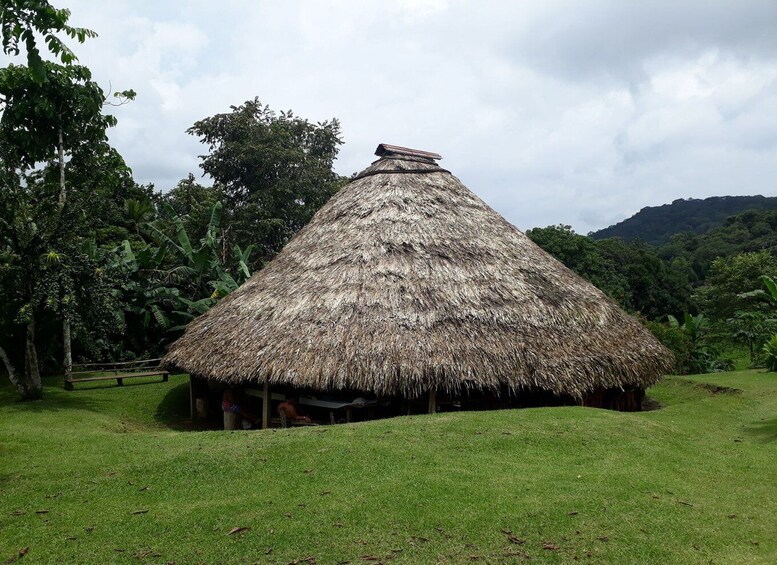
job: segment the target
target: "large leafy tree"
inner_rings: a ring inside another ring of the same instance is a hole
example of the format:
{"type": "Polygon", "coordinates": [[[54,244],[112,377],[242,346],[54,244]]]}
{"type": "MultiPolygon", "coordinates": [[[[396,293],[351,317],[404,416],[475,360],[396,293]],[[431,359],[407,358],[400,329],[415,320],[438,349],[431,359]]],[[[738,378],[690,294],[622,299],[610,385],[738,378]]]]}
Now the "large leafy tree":
{"type": "Polygon", "coordinates": [[[291,111],[278,114],[255,98],[233,108],[231,112],[216,115],[197,122],[187,132],[198,137],[209,147],[209,154],[200,157],[202,170],[218,183],[223,191],[226,218],[231,228],[227,248],[235,244],[245,247],[252,244],[257,246],[260,261],[273,256],[343,184],[344,180],[333,171],[333,164],[341,144],[339,123],[336,119],[315,124],[294,115],[291,111]]]}

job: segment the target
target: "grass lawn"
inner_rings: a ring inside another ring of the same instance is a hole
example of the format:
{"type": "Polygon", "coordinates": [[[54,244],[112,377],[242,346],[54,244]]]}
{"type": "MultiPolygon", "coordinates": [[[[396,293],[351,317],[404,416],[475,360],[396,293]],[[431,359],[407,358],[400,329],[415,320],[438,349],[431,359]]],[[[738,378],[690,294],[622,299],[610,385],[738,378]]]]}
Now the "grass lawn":
{"type": "Polygon", "coordinates": [[[169,383],[136,384],[64,391],[52,380],[43,401],[19,404],[9,386],[0,387],[0,563],[320,563],[508,563],[525,561],[611,563],[777,563],[777,376],[754,371],[666,379],[648,393],[664,407],[645,413],[620,413],[579,407],[531,409],[421,416],[330,427],[244,432],[189,432],[182,429],[188,407],[187,377],[172,376],[169,383]],[[702,383],[742,390],[717,390],[702,383]]]}

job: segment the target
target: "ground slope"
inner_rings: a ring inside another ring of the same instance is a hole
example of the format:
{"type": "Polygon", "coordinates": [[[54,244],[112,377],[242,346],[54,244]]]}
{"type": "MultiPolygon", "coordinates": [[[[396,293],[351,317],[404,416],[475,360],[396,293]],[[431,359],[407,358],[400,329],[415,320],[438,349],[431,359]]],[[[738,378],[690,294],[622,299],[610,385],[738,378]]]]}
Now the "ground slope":
{"type": "Polygon", "coordinates": [[[186,377],[172,377],[169,384],[144,384],[68,392],[50,386],[42,403],[16,403],[9,388],[0,390],[0,562],[41,563],[358,563],[521,562],[528,557],[540,562],[683,563],[777,563],[777,376],[752,372],[665,379],[650,394],[665,406],[658,411],[630,414],[574,407],[421,416],[342,426],[260,432],[187,432],[179,429],[187,398],[186,377]],[[741,388],[740,394],[717,387],[741,388]],[[238,526],[251,529],[229,535],[238,526]]]}

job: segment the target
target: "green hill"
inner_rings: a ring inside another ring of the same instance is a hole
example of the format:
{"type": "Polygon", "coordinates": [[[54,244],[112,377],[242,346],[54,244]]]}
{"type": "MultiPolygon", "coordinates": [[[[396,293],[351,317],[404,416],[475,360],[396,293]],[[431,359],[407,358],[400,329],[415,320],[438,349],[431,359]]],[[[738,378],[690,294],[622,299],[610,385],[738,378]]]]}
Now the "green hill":
{"type": "Polygon", "coordinates": [[[703,234],[723,224],[726,219],[747,210],[766,210],[777,209],[777,197],[758,196],[725,196],[702,199],[678,199],[669,204],[653,207],[645,207],[633,216],[614,225],[589,234],[593,239],[602,239],[618,237],[628,241],[637,239],[657,245],[667,242],[673,234],[688,232],[696,234],[703,234]]]}
{"type": "Polygon", "coordinates": [[[51,381],[43,401],[17,403],[8,385],[0,385],[0,563],[275,563],[282,564],[389,563],[393,564],[546,562],[553,563],[777,563],[777,418],[777,382],[773,374],[750,371],[666,379],[648,392],[663,407],[644,413],[623,413],[579,407],[547,408],[425,415],[346,425],[245,432],[187,432],[181,419],[189,402],[185,376],[172,376],[169,383],[141,384],[63,392],[60,381],[51,381]]]}

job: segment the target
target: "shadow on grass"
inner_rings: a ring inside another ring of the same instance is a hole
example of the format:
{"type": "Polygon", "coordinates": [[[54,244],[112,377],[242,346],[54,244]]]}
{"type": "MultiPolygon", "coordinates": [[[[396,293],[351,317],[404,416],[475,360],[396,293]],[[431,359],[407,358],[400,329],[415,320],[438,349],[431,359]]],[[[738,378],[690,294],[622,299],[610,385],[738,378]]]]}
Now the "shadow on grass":
{"type": "Polygon", "coordinates": [[[101,407],[107,404],[108,399],[97,399],[93,397],[75,395],[56,388],[53,383],[44,381],[44,389],[43,398],[35,400],[22,400],[17,391],[10,385],[0,387],[0,405],[4,405],[6,411],[17,413],[32,413],[55,412],[78,409],[96,412],[101,411],[101,407]]]}
{"type": "Polygon", "coordinates": [[[759,440],[763,443],[768,443],[777,441],[777,418],[773,418],[771,419],[764,419],[758,422],[752,424],[744,429],[745,433],[759,440]]]}
{"type": "Polygon", "coordinates": [[[190,417],[189,408],[189,386],[188,382],[183,382],[169,390],[157,407],[154,418],[157,423],[174,430],[179,431],[194,431],[190,417]]]}

